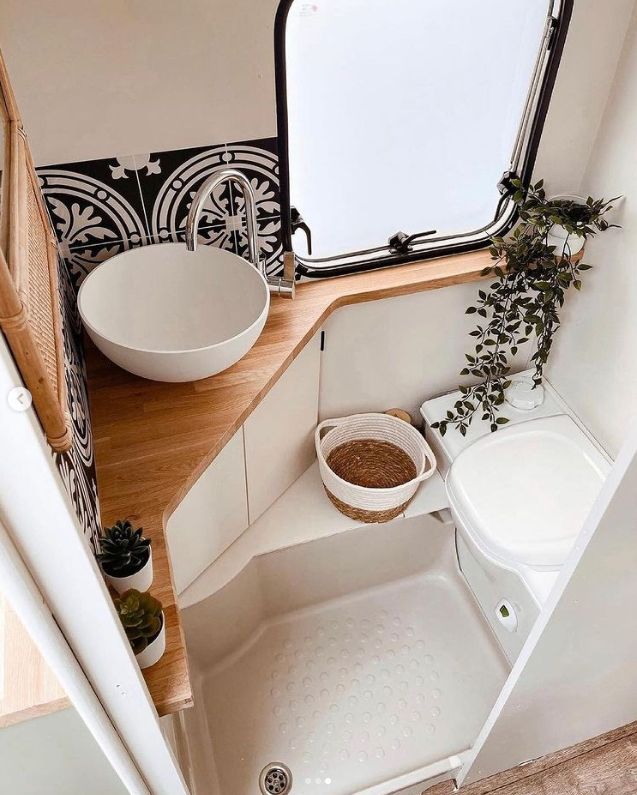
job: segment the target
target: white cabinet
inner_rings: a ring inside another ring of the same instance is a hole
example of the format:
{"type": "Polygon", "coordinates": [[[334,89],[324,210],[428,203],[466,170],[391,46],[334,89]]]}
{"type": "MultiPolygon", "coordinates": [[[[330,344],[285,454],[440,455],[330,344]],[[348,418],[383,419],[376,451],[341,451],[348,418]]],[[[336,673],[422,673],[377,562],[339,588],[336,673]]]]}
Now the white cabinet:
{"type": "Polygon", "coordinates": [[[229,546],[248,527],[248,516],[243,437],[242,428],[232,438],[196,482],[168,520],[166,533],[177,593],[181,592],[229,546]]]}
{"type": "Polygon", "coordinates": [[[249,510],[249,519],[251,524],[310,466],[315,457],[313,435],[317,423],[320,363],[320,334],[317,334],[303,349],[266,396],[247,419],[245,425],[245,444],[249,510]]]}

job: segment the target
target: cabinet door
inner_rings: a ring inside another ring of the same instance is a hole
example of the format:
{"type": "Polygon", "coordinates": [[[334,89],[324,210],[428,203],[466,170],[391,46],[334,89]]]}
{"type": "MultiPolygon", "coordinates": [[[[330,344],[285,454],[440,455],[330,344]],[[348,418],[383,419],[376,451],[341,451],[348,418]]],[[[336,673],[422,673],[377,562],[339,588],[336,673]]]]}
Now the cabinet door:
{"type": "Polygon", "coordinates": [[[318,333],[305,347],[245,423],[245,443],[250,523],[254,522],[313,462],[315,457],[313,435],[317,423],[320,361],[320,337],[318,333]]]}
{"type": "Polygon", "coordinates": [[[248,527],[248,519],[243,441],[243,429],[240,429],[222,450],[196,482],[171,516],[167,524],[167,540],[173,568],[176,589],[179,594],[232,543],[248,527]]]}

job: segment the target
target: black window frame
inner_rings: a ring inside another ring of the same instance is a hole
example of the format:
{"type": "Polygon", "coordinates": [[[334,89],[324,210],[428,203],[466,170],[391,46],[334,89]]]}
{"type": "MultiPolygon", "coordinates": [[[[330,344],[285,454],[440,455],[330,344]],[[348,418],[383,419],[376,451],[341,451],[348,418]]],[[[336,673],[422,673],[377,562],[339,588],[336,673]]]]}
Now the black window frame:
{"type": "MultiPolygon", "coordinates": [[[[510,179],[518,177],[525,187],[530,184],[541,138],[555,83],[574,6],[574,0],[554,0],[549,13],[552,21],[548,35],[548,43],[542,62],[542,79],[532,97],[535,107],[527,125],[528,132],[516,174],[506,171],[499,186],[502,195],[497,207],[494,222],[498,221],[498,214],[502,212],[503,223],[498,228],[487,233],[482,230],[456,234],[446,238],[433,238],[410,251],[400,251],[387,246],[314,261],[295,254],[297,274],[308,278],[323,278],[367,271],[436,257],[473,251],[488,247],[493,234],[504,235],[511,231],[517,222],[517,213],[510,199],[511,193],[510,179]],[[374,256],[365,260],[359,257],[372,252],[374,256]],[[553,13],[557,2],[560,6],[556,17],[553,13]],[[316,266],[315,262],[334,263],[316,266]]],[[[293,251],[292,241],[293,227],[291,215],[287,99],[287,78],[285,44],[287,18],[293,3],[302,0],[280,0],[275,19],[274,39],[275,49],[275,72],[282,245],[284,252],[293,251]]]]}

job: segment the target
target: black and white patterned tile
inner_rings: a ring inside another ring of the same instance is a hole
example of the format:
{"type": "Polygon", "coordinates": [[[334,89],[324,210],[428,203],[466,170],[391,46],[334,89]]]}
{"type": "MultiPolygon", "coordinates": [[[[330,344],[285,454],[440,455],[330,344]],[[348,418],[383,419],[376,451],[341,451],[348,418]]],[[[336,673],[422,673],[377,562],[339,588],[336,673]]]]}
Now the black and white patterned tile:
{"type": "MultiPolygon", "coordinates": [[[[265,260],[266,271],[270,276],[281,272],[283,267],[283,254],[281,234],[281,223],[280,216],[264,216],[257,219],[261,255],[265,260]]],[[[248,258],[248,244],[245,223],[237,229],[234,252],[245,258],[248,258]]]]}
{"type": "Polygon", "coordinates": [[[144,210],[137,171],[131,175],[122,163],[128,162],[126,158],[115,158],[45,167],[38,170],[41,187],[48,205],[51,219],[64,256],[71,249],[121,241],[128,241],[134,245],[144,241],[148,234],[144,216],[144,210]]]}
{"type": "MultiPolygon", "coordinates": [[[[43,167],[38,172],[62,254],[66,261],[76,290],[90,271],[106,259],[134,247],[155,243],[184,241],[187,214],[194,195],[205,179],[216,169],[230,166],[238,168],[248,176],[256,194],[260,243],[268,272],[273,273],[282,268],[278,166],[275,138],[265,139],[43,167]]],[[[231,186],[223,185],[205,203],[199,229],[201,243],[220,247],[243,256],[247,254],[246,229],[242,195],[231,186]]]]}
{"type": "MultiPolygon", "coordinates": [[[[247,141],[226,144],[225,165],[239,170],[247,176],[255,192],[258,217],[280,217],[279,173],[277,142],[277,138],[270,138],[256,141],[247,141]]],[[[233,197],[233,204],[232,213],[243,217],[244,207],[243,197],[235,190],[233,197]]]]}
{"type": "Polygon", "coordinates": [[[84,532],[95,547],[100,529],[100,520],[92,434],[88,400],[85,363],[76,308],[75,293],[67,269],[60,259],[59,276],[63,326],[65,367],[68,409],[72,420],[73,432],[73,443],[71,449],[64,453],[54,453],[54,460],[84,532]]]}
{"type": "MultiPolygon", "coordinates": [[[[215,170],[223,166],[224,145],[154,153],[151,157],[157,164],[157,170],[150,174],[140,174],[141,193],[149,226],[149,234],[153,242],[177,242],[183,237],[188,213],[193,197],[206,178],[215,170]]],[[[201,218],[201,228],[224,225],[229,215],[231,201],[229,185],[223,185],[206,201],[201,218]]]]}
{"type": "MultiPolygon", "coordinates": [[[[248,141],[226,144],[226,166],[238,169],[248,177],[256,196],[258,229],[261,252],[266,262],[266,271],[270,274],[281,272],[283,266],[282,258],[279,175],[276,138],[248,141]]],[[[236,238],[235,252],[244,258],[248,255],[247,238],[243,196],[234,189],[233,196],[232,216],[235,222],[236,238]]]]}
{"type": "Polygon", "coordinates": [[[86,277],[93,269],[106,260],[120,253],[145,244],[147,239],[135,242],[124,240],[92,245],[84,247],[75,247],[62,251],[75,291],[77,291],[86,277]]]}

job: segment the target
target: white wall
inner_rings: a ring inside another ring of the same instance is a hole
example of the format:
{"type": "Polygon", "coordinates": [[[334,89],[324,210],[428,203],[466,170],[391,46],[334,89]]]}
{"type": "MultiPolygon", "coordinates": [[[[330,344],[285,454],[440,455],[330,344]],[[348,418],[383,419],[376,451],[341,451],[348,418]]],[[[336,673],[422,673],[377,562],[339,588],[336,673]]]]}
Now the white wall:
{"type": "MultiPolygon", "coordinates": [[[[278,0],[189,0],[185,3],[144,0],[65,0],[48,4],[37,0],[3,0],[0,4],[0,46],[5,54],[38,165],[59,163],[272,136],[276,130],[274,89],[273,24],[278,0]]],[[[633,0],[576,0],[572,26],[538,163],[538,172],[551,177],[551,183],[560,191],[577,187],[598,126],[633,0]]]]}
{"type": "Polygon", "coordinates": [[[612,456],[616,455],[629,427],[637,418],[637,272],[635,260],[637,249],[637,159],[635,155],[637,136],[637,16],[633,16],[621,62],[605,113],[604,121],[583,180],[583,191],[596,196],[626,195],[613,220],[623,225],[622,230],[611,230],[589,243],[585,259],[595,268],[586,273],[582,293],[570,295],[563,316],[563,326],[556,339],[553,357],[548,371],[550,380],[612,456]]]}
{"type": "Polygon", "coordinates": [[[90,791],[91,795],[126,795],[127,791],[73,707],[49,715],[20,723],[0,730],[0,752],[1,790],[8,795],[85,795],[90,791]]]}
{"type": "Polygon", "coordinates": [[[535,173],[546,178],[548,188],[555,193],[572,193],[578,191],[601,121],[634,5],[634,0],[575,0],[573,14],[536,164],[535,173]]]}
{"type": "MultiPolygon", "coordinates": [[[[459,372],[465,365],[464,354],[473,352],[474,340],[467,335],[475,326],[475,316],[465,316],[465,308],[476,300],[477,284],[470,283],[410,295],[348,306],[337,310],[325,323],[325,347],[321,362],[319,416],[320,420],[362,411],[382,411],[394,407],[405,408],[420,422],[419,407],[425,400],[456,388],[461,381],[459,372]]],[[[514,363],[515,369],[523,369],[527,364],[529,346],[523,346],[514,363]]]]}
{"type": "Polygon", "coordinates": [[[54,3],[37,0],[2,0],[0,7],[0,45],[5,56],[32,145],[36,165],[40,165],[190,147],[272,136],[276,131],[274,90],[273,27],[277,0],[189,0],[180,3],[149,0],[60,0],[54,3]]]}

